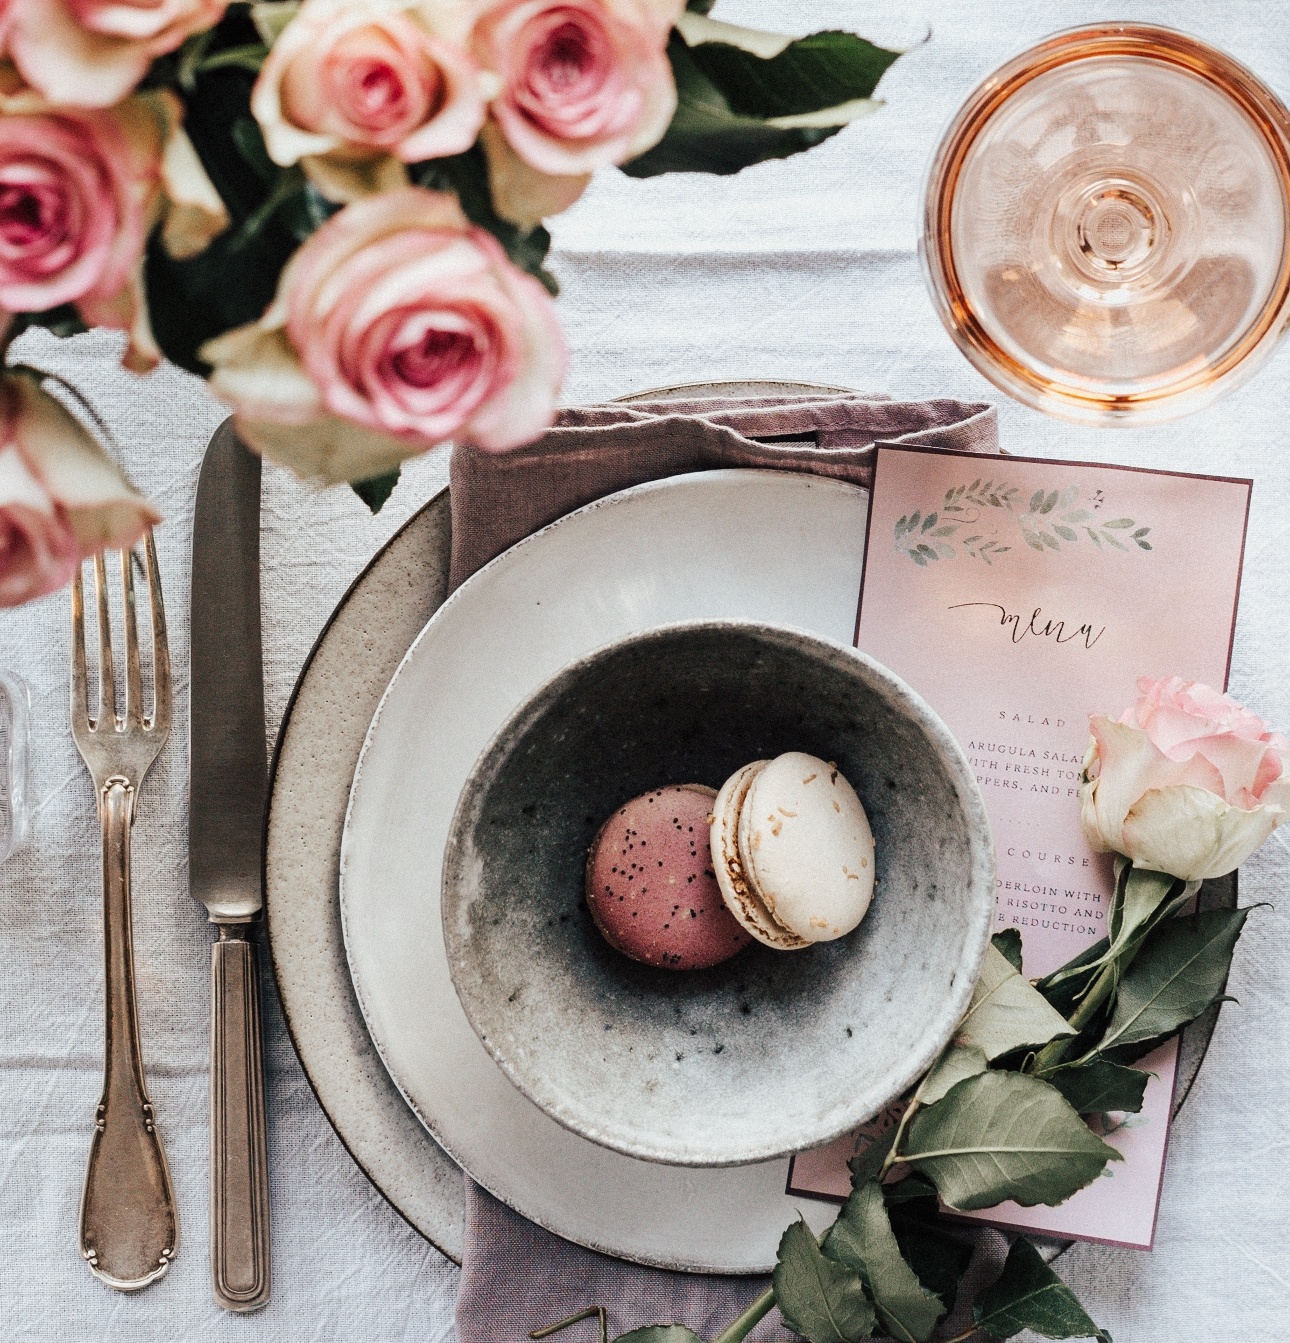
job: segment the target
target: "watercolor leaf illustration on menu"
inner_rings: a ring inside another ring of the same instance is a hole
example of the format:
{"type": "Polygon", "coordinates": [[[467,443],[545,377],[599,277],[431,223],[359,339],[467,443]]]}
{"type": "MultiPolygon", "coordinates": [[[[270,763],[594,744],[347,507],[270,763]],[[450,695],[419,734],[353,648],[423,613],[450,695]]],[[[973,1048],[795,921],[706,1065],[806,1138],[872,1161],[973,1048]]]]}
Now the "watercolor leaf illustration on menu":
{"type": "Polygon", "coordinates": [[[953,560],[958,553],[951,542],[957,541],[967,555],[988,565],[1013,547],[1002,543],[994,518],[1006,518],[1013,522],[1025,544],[1035,551],[1058,551],[1087,537],[1098,549],[1106,547],[1128,553],[1133,545],[1142,551],[1151,551],[1150,526],[1140,526],[1129,516],[1102,520],[1097,514],[1106,500],[1099,494],[1081,501],[1079,486],[1068,486],[1063,490],[1035,491],[1023,512],[1014,510],[1020,491],[1008,482],[977,478],[970,483],[949,487],[939,508],[902,515],[893,526],[894,547],[922,568],[935,560],[953,560]]]}
{"type": "MultiPolygon", "coordinates": [[[[880,106],[874,90],[899,53],[837,29],[793,38],[714,19],[705,0],[296,0],[178,0],[146,5],[100,0],[0,1],[0,349],[33,325],[65,337],[98,325],[125,333],[124,365],[144,374],[165,358],[201,377],[234,409],[238,435],[252,448],[320,483],[350,482],[373,511],[391,494],[402,462],[447,441],[501,453],[537,439],[552,423],[569,358],[555,307],[547,222],[578,201],[596,172],[616,168],[636,179],[671,173],[729,174],[813,148],[880,106]]],[[[52,381],[35,370],[0,370],[0,604],[12,605],[60,588],[84,557],[105,545],[130,546],[159,516],[52,381]]]]}
{"type": "MultiPolygon", "coordinates": [[[[1286,819],[1290,805],[1290,742],[1224,693],[1171,676],[1139,681],[1137,699],[1118,718],[1094,715],[1078,790],[1082,829],[1096,851],[1115,853],[1116,878],[1107,936],[1052,973],[1032,981],[1026,977],[1022,933],[1011,926],[994,935],[967,1013],[937,1061],[890,1114],[865,1127],[850,1167],[851,1190],[835,1222],[818,1238],[799,1220],[782,1236],[771,1286],[711,1342],[740,1343],[775,1305],[788,1327],[811,1343],[851,1343],[877,1335],[908,1343],[960,1343],[977,1334],[1002,1341],[1029,1329],[1045,1337],[1110,1339],[1024,1234],[1014,1239],[999,1277],[961,1311],[955,1305],[974,1251],[962,1228],[942,1214],[992,1208],[1010,1199],[1025,1207],[1059,1205],[1124,1159],[1105,1139],[1141,1111],[1149,1075],[1135,1064],[1224,1000],[1231,960],[1250,908],[1195,909],[1200,883],[1235,871],[1286,819]],[[965,1318],[959,1332],[945,1338],[951,1312],[965,1318]]],[[[621,1334],[614,1343],[705,1343],[692,1329],[670,1322],[621,1334]]],[[[604,1308],[593,1308],[533,1333],[541,1338],[597,1313],[607,1343],[604,1308]]]]}

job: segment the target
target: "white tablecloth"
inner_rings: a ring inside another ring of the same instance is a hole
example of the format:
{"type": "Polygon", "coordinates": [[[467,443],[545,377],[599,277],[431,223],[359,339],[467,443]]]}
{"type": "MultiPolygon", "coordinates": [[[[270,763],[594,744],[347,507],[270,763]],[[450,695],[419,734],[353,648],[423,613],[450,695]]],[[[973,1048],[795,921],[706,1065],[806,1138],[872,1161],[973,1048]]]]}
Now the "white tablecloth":
{"type": "MultiPolygon", "coordinates": [[[[0,1338],[17,1339],[431,1341],[450,1336],[457,1271],[400,1220],[350,1161],[311,1095],[273,1001],[266,1004],[275,1289],[272,1304],[255,1317],[228,1317],[210,1303],[207,1260],[206,1048],[209,933],[187,898],[185,862],[186,674],[179,658],[174,736],[143,791],[135,844],[136,950],[143,1034],[152,1087],[179,1197],[183,1241],[169,1276],[139,1296],[123,1297],[96,1283],[76,1256],[77,1201],[100,1080],[101,1028],[98,839],[91,788],[67,731],[68,600],[62,593],[0,616],[0,663],[28,678],[34,695],[34,829],[27,849],[0,869],[0,1338]]],[[[997,397],[956,353],[925,296],[914,247],[920,177],[942,124],[976,81],[1011,51],[1051,30],[1097,17],[1146,19],[1188,29],[1230,50],[1290,98],[1290,10],[1249,0],[1134,0],[1093,10],[1072,0],[881,0],[860,2],[721,0],[716,15],[766,26],[853,27],[880,41],[911,43],[932,32],[883,82],[887,108],[810,154],[724,179],[684,176],[639,183],[608,172],[555,230],[562,315],[575,357],[566,395],[572,403],[695,378],[793,377],[917,396],[997,397]]],[[[1285,1262],[1290,1166],[1283,1117],[1290,1109],[1289,842],[1277,835],[1243,872],[1244,901],[1283,900],[1253,917],[1237,956],[1231,992],[1200,1081],[1174,1132],[1154,1254],[1079,1246],[1060,1269],[1119,1343],[1290,1339],[1290,1283],[1285,1262]]],[[[1275,725],[1290,729],[1290,464],[1285,457],[1290,343],[1249,386],[1176,427],[1108,432],[1062,425],[1010,404],[1002,405],[1003,442],[1011,451],[1254,476],[1255,482],[1232,691],[1275,725]]],[[[379,543],[446,479],[446,459],[439,453],[415,464],[376,520],[346,489],[315,492],[275,468],[266,472],[263,511],[263,611],[269,726],[274,731],[299,668],[330,608],[379,543]]],[[[202,449],[224,413],[196,380],[168,368],[141,382],[116,368],[117,339],[97,333],[63,343],[35,332],[16,354],[74,379],[112,425],[133,475],[167,513],[158,537],[174,650],[186,649],[190,514],[202,449]]]]}

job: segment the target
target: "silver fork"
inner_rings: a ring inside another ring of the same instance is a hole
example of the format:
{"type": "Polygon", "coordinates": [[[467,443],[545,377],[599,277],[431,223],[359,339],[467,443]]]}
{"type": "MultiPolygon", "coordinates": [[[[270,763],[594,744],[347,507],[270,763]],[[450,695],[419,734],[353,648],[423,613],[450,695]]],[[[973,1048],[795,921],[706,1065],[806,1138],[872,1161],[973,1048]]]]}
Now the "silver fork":
{"type": "Polygon", "coordinates": [[[91,1143],[80,1213],[80,1249],[94,1275],[117,1290],[136,1291],[163,1276],[177,1249],[177,1213],[165,1155],[146,1088],[135,999],[130,886],[130,833],[140,786],[168,736],[171,724],[171,683],[165,617],[154,542],[150,531],[143,548],[151,609],[154,701],[152,716],[145,716],[131,551],[120,552],[125,648],[125,702],[119,703],[111,639],[106,567],[102,553],[94,561],[99,653],[99,683],[96,707],[89,701],[83,585],[79,569],[72,584],[71,722],[73,737],[94,782],[101,825],[106,1000],[104,1084],[91,1143]]]}

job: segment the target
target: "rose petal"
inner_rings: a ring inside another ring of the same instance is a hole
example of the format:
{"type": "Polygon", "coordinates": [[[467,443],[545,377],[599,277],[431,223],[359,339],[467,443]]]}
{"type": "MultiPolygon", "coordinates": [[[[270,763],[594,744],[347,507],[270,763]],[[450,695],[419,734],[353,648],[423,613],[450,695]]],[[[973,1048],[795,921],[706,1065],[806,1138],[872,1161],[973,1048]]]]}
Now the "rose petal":
{"type": "Polygon", "coordinates": [[[1203,880],[1221,877],[1234,870],[1262,844],[1287,815],[1281,807],[1268,805],[1250,811],[1231,807],[1215,794],[1202,788],[1183,786],[1149,790],[1134,804],[1123,825],[1124,849],[1137,866],[1172,874],[1186,880],[1203,880]]]}
{"type": "Polygon", "coordinates": [[[1136,801],[1150,789],[1183,784],[1203,788],[1222,789],[1222,777],[1212,765],[1198,757],[1186,762],[1171,761],[1158,750],[1144,731],[1118,723],[1105,716],[1092,716],[1089,727],[1097,747],[1098,773],[1090,789],[1090,805],[1083,808],[1082,818],[1089,838],[1102,850],[1128,854],[1122,830],[1125,818],[1136,801]]]}
{"type": "Polygon", "coordinates": [[[168,198],[163,230],[163,243],[170,257],[182,260],[199,254],[230,225],[227,210],[181,124],[171,129],[162,160],[162,176],[168,198]]]}
{"type": "Polygon", "coordinates": [[[254,419],[239,412],[234,420],[239,437],[254,450],[293,469],[301,477],[327,484],[368,479],[392,470],[410,457],[423,453],[427,446],[424,442],[411,443],[332,416],[324,416],[301,425],[254,419]]]}

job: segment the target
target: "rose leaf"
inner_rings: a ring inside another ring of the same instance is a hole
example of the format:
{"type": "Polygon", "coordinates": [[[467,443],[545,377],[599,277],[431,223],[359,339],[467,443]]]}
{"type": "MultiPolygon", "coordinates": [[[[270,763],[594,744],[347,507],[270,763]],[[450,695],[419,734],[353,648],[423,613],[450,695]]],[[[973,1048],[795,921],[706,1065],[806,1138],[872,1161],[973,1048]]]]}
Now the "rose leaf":
{"type": "Polygon", "coordinates": [[[812,113],[860,99],[870,98],[883,74],[902,53],[883,48],[843,30],[819,32],[797,40],[775,39],[773,34],[751,33],[752,42],[743,39],[743,30],[709,22],[680,25],[699,68],[725,96],[736,114],[766,119],[812,113]],[[765,57],[756,50],[769,39],[767,50],[781,49],[765,57]]]}
{"type": "Polygon", "coordinates": [[[987,1071],[987,1061],[984,1053],[977,1045],[969,1045],[947,1048],[924,1078],[918,1089],[918,1098],[923,1105],[930,1105],[939,1100],[960,1081],[987,1071]]]}
{"type": "Polygon", "coordinates": [[[940,1218],[935,1189],[920,1176],[913,1176],[885,1189],[889,1218],[902,1255],[925,1287],[948,1305],[952,1305],[960,1282],[972,1259],[973,1249],[971,1242],[953,1230],[940,1218]]]}
{"type": "Polygon", "coordinates": [[[1097,1058],[1092,1063],[1060,1069],[1046,1079],[1059,1091],[1079,1114],[1084,1115],[1111,1112],[1137,1113],[1141,1110],[1145,1091],[1149,1078],[1148,1073],[1097,1058]]]}
{"type": "MultiPolygon", "coordinates": [[[[996,950],[1000,952],[1019,974],[1023,973],[1022,938],[1019,928],[1007,928],[991,937],[991,941],[996,950]]],[[[970,541],[980,539],[973,537],[967,539],[970,541]]]]}
{"type": "Polygon", "coordinates": [[[981,974],[975,987],[971,1003],[955,1035],[956,1044],[980,1047],[987,1060],[992,1060],[1023,1046],[1039,1047],[1059,1036],[1069,1036],[1075,1034],[1067,1022],[1021,974],[1005,955],[992,944],[987,949],[981,974]]]}
{"type": "Polygon", "coordinates": [[[1110,1159],[1121,1160],[1121,1154],[1093,1134],[1055,1087],[1034,1077],[1008,1072],[986,1072],[957,1083],[942,1100],[919,1113],[910,1126],[900,1157],[933,1180],[943,1201],[956,1209],[974,1210],[1012,1199],[1025,1206],[1059,1204],[1097,1177],[1110,1159]]]}
{"type": "Polygon", "coordinates": [[[925,1343],[946,1309],[940,1299],[925,1288],[902,1255],[890,1222],[880,1184],[872,1179],[853,1191],[825,1239],[824,1254],[859,1273],[872,1299],[883,1327],[897,1343],[925,1343]]]}
{"type": "Polygon", "coordinates": [[[806,114],[813,124],[784,125],[736,112],[724,92],[704,74],[684,40],[674,31],[669,40],[668,52],[678,92],[678,108],[666,133],[657,145],[621,167],[630,176],[644,178],[671,172],[703,172],[728,176],[754,164],[799,153],[836,134],[847,121],[874,108],[870,101],[858,100],[831,119],[820,114],[806,114]]]}
{"type": "Polygon", "coordinates": [[[1100,1343],[1111,1343],[1110,1335],[1100,1329],[1084,1310],[1074,1294],[1044,1261],[1036,1249],[1023,1237],[1018,1237],[1011,1249],[1000,1278],[982,1294],[974,1306],[973,1316],[976,1326],[998,1339],[1008,1339],[1027,1328],[1050,1339],[1095,1338],[1100,1343]]]}
{"type": "Polygon", "coordinates": [[[1100,1054],[1116,1051],[1118,1061],[1131,1061],[1128,1051],[1135,1050],[1137,1058],[1202,1013],[1223,996],[1235,945],[1249,912],[1249,908],[1216,910],[1164,920],[1150,932],[1133,962],[1121,978],[1114,1012],[1099,1046],[1100,1054]]]}
{"type": "Polygon", "coordinates": [[[396,468],[387,473],[361,481],[352,482],[351,488],[366,505],[374,515],[380,512],[399,480],[400,476],[400,469],[396,468]]]}
{"type": "Polygon", "coordinates": [[[855,1271],[825,1256],[805,1222],[800,1220],[786,1230],[779,1244],[778,1259],[772,1278],[777,1304],[787,1327],[813,1343],[855,1343],[870,1336],[876,1322],[875,1310],[865,1295],[862,1280],[855,1271]]]}

